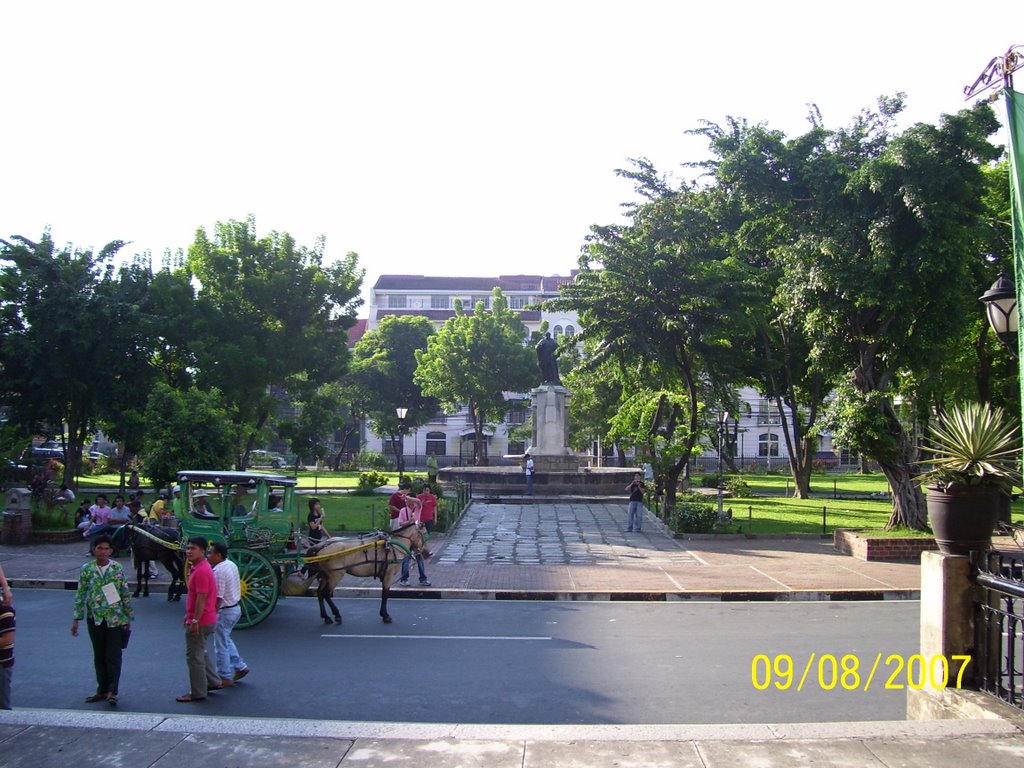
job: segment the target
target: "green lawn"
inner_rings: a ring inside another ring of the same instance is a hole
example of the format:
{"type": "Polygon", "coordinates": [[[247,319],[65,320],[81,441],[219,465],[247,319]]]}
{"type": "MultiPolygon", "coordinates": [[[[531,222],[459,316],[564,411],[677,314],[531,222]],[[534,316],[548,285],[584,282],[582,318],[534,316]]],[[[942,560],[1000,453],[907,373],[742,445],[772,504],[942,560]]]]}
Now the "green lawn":
{"type": "MultiPolygon", "coordinates": [[[[350,471],[329,472],[331,471],[313,472],[302,471],[297,474],[298,490],[316,492],[323,490],[341,490],[352,489],[357,486],[360,472],[350,471]]],[[[109,493],[117,493],[120,483],[120,474],[115,472],[82,476],[78,480],[79,487],[102,488],[109,493]]],[[[395,472],[385,472],[389,485],[397,485],[399,475],[395,472]]],[[[405,472],[406,477],[426,477],[425,473],[417,473],[405,472]]],[[[147,483],[143,486],[147,491],[147,495],[151,495],[152,485],[147,483]]],[[[293,476],[293,472],[282,470],[278,473],[293,476]]],[[[254,470],[271,474],[276,473],[272,470],[254,470]]]]}

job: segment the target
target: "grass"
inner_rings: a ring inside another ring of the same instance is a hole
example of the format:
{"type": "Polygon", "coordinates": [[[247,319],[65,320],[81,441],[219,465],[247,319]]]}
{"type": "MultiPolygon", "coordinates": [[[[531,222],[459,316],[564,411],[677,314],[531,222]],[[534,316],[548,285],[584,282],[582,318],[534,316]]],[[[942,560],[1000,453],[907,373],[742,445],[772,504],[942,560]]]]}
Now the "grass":
{"type": "Polygon", "coordinates": [[[827,504],[815,499],[806,500],[772,497],[729,499],[729,506],[733,513],[733,532],[757,535],[817,534],[830,535],[837,528],[883,528],[891,515],[891,503],[887,501],[861,500],[842,500],[827,504]]]}
{"type": "MultiPolygon", "coordinates": [[[[329,490],[352,490],[358,485],[359,471],[317,471],[301,471],[296,475],[289,470],[261,470],[256,471],[271,474],[283,474],[296,477],[298,481],[297,488],[304,492],[317,492],[329,490]]],[[[119,472],[79,476],[78,481],[80,487],[100,488],[109,493],[119,492],[121,478],[119,472]]],[[[389,485],[397,485],[399,475],[395,472],[385,472],[389,485]]],[[[406,472],[404,476],[425,478],[427,474],[406,472]]],[[[152,485],[146,485],[148,497],[152,495],[152,485]]]]}

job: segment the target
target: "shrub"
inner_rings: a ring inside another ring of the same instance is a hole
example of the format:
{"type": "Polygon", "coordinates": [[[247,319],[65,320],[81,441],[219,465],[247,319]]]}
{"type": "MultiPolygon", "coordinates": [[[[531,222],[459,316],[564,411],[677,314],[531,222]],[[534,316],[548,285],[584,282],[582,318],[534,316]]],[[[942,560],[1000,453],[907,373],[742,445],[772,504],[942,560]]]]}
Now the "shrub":
{"type": "Polygon", "coordinates": [[[374,471],[360,473],[357,487],[353,494],[359,496],[369,496],[374,494],[376,488],[383,486],[388,483],[388,476],[380,472],[374,471]]]}
{"type": "Polygon", "coordinates": [[[356,462],[359,468],[364,468],[372,470],[386,470],[390,468],[390,462],[386,457],[379,453],[371,452],[361,452],[358,456],[356,462]]]}
{"type": "Polygon", "coordinates": [[[718,488],[718,475],[714,474],[702,474],[699,478],[699,487],[708,488],[718,488]]]}
{"type": "Polygon", "coordinates": [[[671,513],[671,526],[674,531],[682,533],[710,533],[714,532],[718,520],[716,508],[712,505],[702,501],[682,500],[677,502],[671,513]]]}
{"type": "Polygon", "coordinates": [[[733,498],[750,498],[753,494],[749,484],[739,477],[733,476],[725,478],[724,486],[724,490],[728,492],[733,498]]]}

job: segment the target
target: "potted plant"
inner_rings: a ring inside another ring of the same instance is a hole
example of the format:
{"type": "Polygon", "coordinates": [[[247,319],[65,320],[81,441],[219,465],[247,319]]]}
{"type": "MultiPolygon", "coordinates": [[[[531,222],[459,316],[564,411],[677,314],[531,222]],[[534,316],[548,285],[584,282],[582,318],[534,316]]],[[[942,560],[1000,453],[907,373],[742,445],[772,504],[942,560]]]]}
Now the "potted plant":
{"type": "Polygon", "coordinates": [[[940,551],[949,554],[966,555],[972,550],[991,547],[991,536],[997,520],[1002,497],[1010,493],[1013,486],[1022,483],[1017,466],[1021,446],[1017,428],[1001,408],[979,403],[958,404],[940,415],[922,449],[930,454],[931,468],[916,478],[926,488],[928,517],[940,551]]]}

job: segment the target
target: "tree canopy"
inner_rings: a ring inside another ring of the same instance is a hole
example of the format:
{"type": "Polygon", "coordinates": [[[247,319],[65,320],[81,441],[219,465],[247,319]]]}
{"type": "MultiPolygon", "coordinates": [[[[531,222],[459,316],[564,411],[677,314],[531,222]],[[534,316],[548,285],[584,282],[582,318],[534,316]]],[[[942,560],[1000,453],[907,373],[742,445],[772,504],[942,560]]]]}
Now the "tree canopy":
{"type": "Polygon", "coordinates": [[[459,301],[455,303],[455,315],[447,320],[443,327],[428,339],[426,351],[416,351],[417,365],[413,379],[426,395],[434,397],[447,409],[453,412],[467,404],[474,429],[475,462],[487,464],[484,430],[488,423],[500,421],[508,407],[506,392],[528,392],[533,383],[535,364],[534,353],[526,344],[529,335],[518,314],[509,309],[500,289],[494,288],[489,310],[482,301],[477,303],[472,314],[465,314],[459,301]]]}

